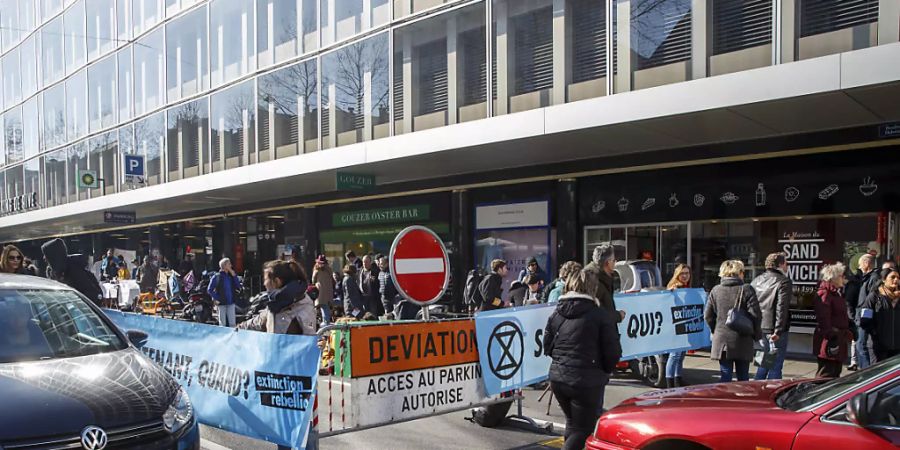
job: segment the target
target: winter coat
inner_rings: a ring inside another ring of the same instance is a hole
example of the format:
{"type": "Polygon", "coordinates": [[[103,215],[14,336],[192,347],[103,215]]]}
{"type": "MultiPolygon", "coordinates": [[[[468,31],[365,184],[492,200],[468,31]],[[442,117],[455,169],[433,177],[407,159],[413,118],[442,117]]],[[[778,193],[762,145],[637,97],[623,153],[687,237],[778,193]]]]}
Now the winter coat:
{"type": "Polygon", "coordinates": [[[848,354],[848,343],[853,339],[849,330],[850,321],[848,316],[846,302],[839,289],[827,282],[821,282],[814,305],[816,314],[817,326],[813,335],[813,354],[822,359],[844,361],[848,354]],[[836,355],[829,355],[827,350],[830,346],[837,349],[836,355]]]}
{"type": "Polygon", "coordinates": [[[617,327],[617,317],[604,308],[599,307],[595,299],[590,296],[572,292],[561,296],[555,311],[551,315],[546,326],[543,339],[544,354],[553,358],[548,375],[551,381],[579,388],[589,388],[602,386],[608,383],[609,378],[622,354],[617,327]]]}
{"type": "Polygon", "coordinates": [[[318,296],[315,301],[315,307],[323,307],[330,306],[334,298],[334,287],[333,273],[332,268],[326,265],[320,269],[317,268],[314,272],[312,281],[318,290],[318,296]]]}
{"type": "Polygon", "coordinates": [[[268,293],[269,301],[265,309],[252,319],[240,324],[238,328],[278,334],[292,334],[315,335],[317,330],[315,305],[307,295],[301,284],[296,281],[292,281],[280,289],[276,289],[268,293]]]}
{"type": "MultiPolygon", "coordinates": [[[[869,295],[877,291],[881,284],[880,274],[879,270],[873,270],[868,273],[861,275],[860,282],[861,283],[858,297],[856,303],[857,307],[865,302],[869,295]]],[[[856,316],[854,319],[858,319],[856,316]]]]}
{"type": "Polygon", "coordinates": [[[399,293],[396,288],[390,273],[385,270],[381,270],[378,275],[379,283],[379,292],[382,303],[386,305],[396,303],[398,300],[399,293]]]}
{"type": "Polygon", "coordinates": [[[55,279],[59,280],[79,292],[90,300],[99,304],[102,300],[102,291],[96,277],[87,269],[88,261],[86,256],[78,254],[68,255],[68,250],[64,241],[57,238],[43,244],[41,248],[55,279]]]}
{"type": "Polygon", "coordinates": [[[560,297],[563,293],[565,284],[565,280],[559,279],[550,284],[551,289],[546,297],[546,302],[550,304],[554,304],[558,302],[560,297]]]}
{"type": "Polygon", "coordinates": [[[762,338],[761,323],[762,314],[753,287],[744,283],[742,279],[727,277],[722,279],[720,284],[714,287],[709,294],[704,314],[705,321],[712,332],[712,340],[711,359],[716,360],[725,359],[743,361],[752,361],[754,356],[754,342],[762,338]],[[741,308],[749,313],[754,325],[754,332],[752,336],[741,335],[734,331],[725,324],[730,310],[736,306],[742,288],[741,308]]]}
{"type": "Polygon", "coordinates": [[[103,278],[109,280],[117,277],[118,271],[118,260],[114,257],[104,257],[101,263],[100,271],[103,278]]]}
{"type": "Polygon", "coordinates": [[[372,270],[364,270],[362,274],[360,287],[366,307],[366,311],[379,316],[379,310],[383,308],[381,304],[381,295],[379,291],[380,285],[378,277],[379,270],[376,269],[372,270]]]}
{"type": "Polygon", "coordinates": [[[792,282],[784,273],[777,269],[768,269],[750,283],[756,293],[762,314],[761,329],[763,333],[768,334],[778,333],[781,337],[787,334],[790,326],[789,319],[790,314],[789,309],[793,291],[792,282]]]}
{"type": "Polygon", "coordinates": [[[510,286],[508,293],[508,300],[511,305],[515,307],[523,306],[525,299],[527,295],[528,287],[519,281],[514,281],[510,286]]]}
{"type": "Polygon", "coordinates": [[[345,315],[349,316],[353,315],[353,310],[358,310],[358,317],[362,317],[366,310],[366,305],[361,291],[355,277],[345,274],[342,283],[344,298],[344,307],[345,315]]]}
{"type": "Polygon", "coordinates": [[[504,304],[502,298],[502,285],[503,279],[497,272],[492,272],[484,277],[479,286],[479,291],[483,299],[483,302],[480,309],[482,311],[487,311],[502,308],[504,304]]]}
{"type": "Polygon", "coordinates": [[[395,319],[400,320],[414,320],[422,307],[406,299],[401,297],[395,306],[394,313],[395,319]]]}
{"type": "Polygon", "coordinates": [[[851,321],[857,321],[857,316],[856,312],[860,304],[859,300],[861,288],[861,278],[860,274],[849,274],[847,277],[847,281],[844,287],[844,296],[847,304],[848,314],[851,321]]]}
{"type": "MultiPolygon", "coordinates": [[[[540,281],[542,286],[543,286],[549,283],[549,279],[547,274],[544,270],[539,267],[537,271],[533,273],[540,281]]],[[[517,280],[525,284],[525,279],[530,273],[527,268],[521,270],[517,279],[517,280]]]]}
{"type": "Polygon", "coordinates": [[[241,283],[238,277],[222,271],[218,271],[211,279],[207,291],[211,298],[219,304],[226,305],[230,305],[234,304],[236,300],[235,291],[241,289],[241,283]]]}
{"type": "Polygon", "coordinates": [[[872,335],[875,348],[885,352],[895,352],[900,350],[900,301],[896,306],[892,306],[892,302],[883,287],[872,293],[860,307],[873,310],[873,317],[869,319],[860,318],[860,326],[869,331],[872,335]]]}
{"type": "Polygon", "coordinates": [[[601,267],[597,263],[591,262],[584,268],[586,269],[591,268],[599,273],[599,282],[597,290],[594,296],[599,302],[600,306],[613,313],[613,315],[616,319],[617,323],[620,322],[622,318],[618,312],[614,299],[614,287],[613,278],[601,267]]]}
{"type": "Polygon", "coordinates": [[[137,278],[141,292],[148,292],[155,293],[159,279],[159,270],[157,266],[151,262],[146,262],[138,268],[137,278]]]}

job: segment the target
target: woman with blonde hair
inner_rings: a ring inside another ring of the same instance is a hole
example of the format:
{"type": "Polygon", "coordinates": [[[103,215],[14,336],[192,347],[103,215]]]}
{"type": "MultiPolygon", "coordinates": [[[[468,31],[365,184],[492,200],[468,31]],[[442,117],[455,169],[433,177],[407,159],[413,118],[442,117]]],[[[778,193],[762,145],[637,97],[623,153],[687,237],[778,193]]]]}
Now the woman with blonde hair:
{"type": "Polygon", "coordinates": [[[749,380],[749,368],[754,356],[754,342],[761,338],[761,312],[755,291],[750,285],[744,283],[744,263],[739,260],[729,260],[722,263],[719,274],[721,281],[709,294],[704,314],[705,319],[712,334],[712,342],[711,359],[719,361],[721,374],[720,382],[730,382],[735,374],[739,382],[749,380]],[[753,325],[748,324],[749,330],[739,326],[740,318],[749,320],[753,325]],[[731,316],[738,318],[733,324],[728,324],[731,316]]]}
{"type": "MultiPolygon", "coordinates": [[[[682,378],[683,364],[686,352],[681,351],[679,352],[669,352],[665,368],[666,384],[667,388],[686,386],[682,378]]],[[[667,285],[668,290],[682,289],[691,287],[691,268],[685,264],[678,264],[671,279],[667,285]]]]}
{"type": "Polygon", "coordinates": [[[24,255],[15,245],[6,245],[3,249],[0,255],[0,271],[9,274],[26,274],[24,266],[24,255]]]}
{"type": "Polygon", "coordinates": [[[845,268],[843,264],[839,263],[831,265],[825,265],[820,272],[821,280],[814,305],[816,316],[817,326],[813,335],[813,352],[817,358],[818,368],[817,377],[839,377],[842,369],[842,362],[848,357],[848,344],[852,339],[846,302],[843,295],[843,289],[847,281],[844,274],[845,268]]]}

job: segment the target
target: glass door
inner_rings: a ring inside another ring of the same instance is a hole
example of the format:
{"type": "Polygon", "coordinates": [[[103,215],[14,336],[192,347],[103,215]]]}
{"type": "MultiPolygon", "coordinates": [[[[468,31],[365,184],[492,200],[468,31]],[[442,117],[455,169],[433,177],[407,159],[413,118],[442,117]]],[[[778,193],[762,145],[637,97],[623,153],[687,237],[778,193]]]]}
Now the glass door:
{"type": "Polygon", "coordinates": [[[683,223],[668,223],[591,227],[585,227],[585,263],[590,262],[595,247],[604,243],[611,243],[614,247],[617,261],[649,260],[655,262],[660,269],[664,284],[671,278],[677,265],[690,261],[690,223],[683,223]]]}

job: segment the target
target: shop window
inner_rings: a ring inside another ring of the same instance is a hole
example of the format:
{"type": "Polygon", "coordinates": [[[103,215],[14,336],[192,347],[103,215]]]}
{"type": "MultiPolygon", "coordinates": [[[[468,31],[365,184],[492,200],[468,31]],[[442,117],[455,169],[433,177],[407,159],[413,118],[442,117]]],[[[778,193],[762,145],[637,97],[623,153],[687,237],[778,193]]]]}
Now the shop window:
{"type": "Polygon", "coordinates": [[[142,38],[133,46],[134,82],[134,102],[135,114],[139,115],[157,108],[163,104],[165,92],[164,53],[163,30],[159,29],[142,38]]]}
{"type": "Polygon", "coordinates": [[[66,112],[67,138],[69,141],[77,139],[87,134],[88,124],[87,85],[86,69],[66,79],[66,112]]]}
{"type": "Polygon", "coordinates": [[[116,86],[116,56],[111,56],[90,66],[88,70],[89,122],[89,127],[92,132],[115,125],[116,120],[116,96],[115,92],[116,86]]]}
{"type": "Polygon", "coordinates": [[[256,68],[254,20],[254,0],[214,0],[210,5],[211,66],[212,84],[217,86],[248,73],[256,68]]]}
{"type": "Polygon", "coordinates": [[[310,60],[289,66],[259,78],[258,86],[259,124],[259,154],[260,162],[318,150],[318,114],[317,67],[316,60],[310,60]]]}
{"type": "Polygon", "coordinates": [[[105,54],[115,48],[114,29],[113,24],[116,19],[114,9],[115,0],[86,0],[87,46],[88,61],[92,61],[105,54]]]}
{"type": "Polygon", "coordinates": [[[183,16],[170,23],[166,26],[167,64],[167,75],[166,80],[168,99],[174,101],[206,90],[209,86],[209,73],[207,65],[207,32],[206,7],[202,7],[183,16]]]}
{"type": "Polygon", "coordinates": [[[256,98],[252,80],[213,95],[211,99],[212,133],[211,146],[212,152],[212,170],[216,171],[243,166],[255,162],[256,98]]]}
{"type": "Polygon", "coordinates": [[[167,167],[169,180],[174,180],[196,176],[201,173],[201,158],[207,155],[209,147],[208,139],[209,127],[209,113],[208,100],[205,98],[179,106],[168,111],[167,167]]]}
{"type": "Polygon", "coordinates": [[[66,73],[70,74],[75,72],[86,63],[85,14],[84,0],[79,0],[73,6],[69,7],[63,15],[65,61],[66,73]]]}
{"type": "Polygon", "coordinates": [[[65,150],[62,150],[50,153],[43,157],[45,177],[44,200],[46,206],[54,206],[66,203],[66,167],[67,159],[65,150]]]}
{"type": "Polygon", "coordinates": [[[66,143],[66,106],[65,83],[60,83],[53,87],[45,90],[41,95],[42,99],[43,113],[43,140],[42,144],[45,149],[52,149],[60,146],[66,143]]]}
{"type": "Polygon", "coordinates": [[[361,142],[390,135],[388,121],[389,117],[388,36],[386,32],[338,49],[322,57],[322,105],[328,112],[323,111],[322,137],[324,149],[361,142]]]}

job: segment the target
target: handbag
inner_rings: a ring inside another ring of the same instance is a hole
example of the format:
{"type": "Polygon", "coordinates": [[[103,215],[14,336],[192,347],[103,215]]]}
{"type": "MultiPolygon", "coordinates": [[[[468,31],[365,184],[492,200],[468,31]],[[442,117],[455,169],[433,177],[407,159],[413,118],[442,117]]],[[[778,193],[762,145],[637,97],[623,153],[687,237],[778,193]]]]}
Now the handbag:
{"type": "Polygon", "coordinates": [[[748,312],[740,307],[741,306],[743,299],[744,286],[742,285],[739,293],[739,297],[735,307],[728,311],[726,322],[726,326],[737,333],[742,336],[750,336],[754,334],[754,326],[753,321],[748,312]]]}

